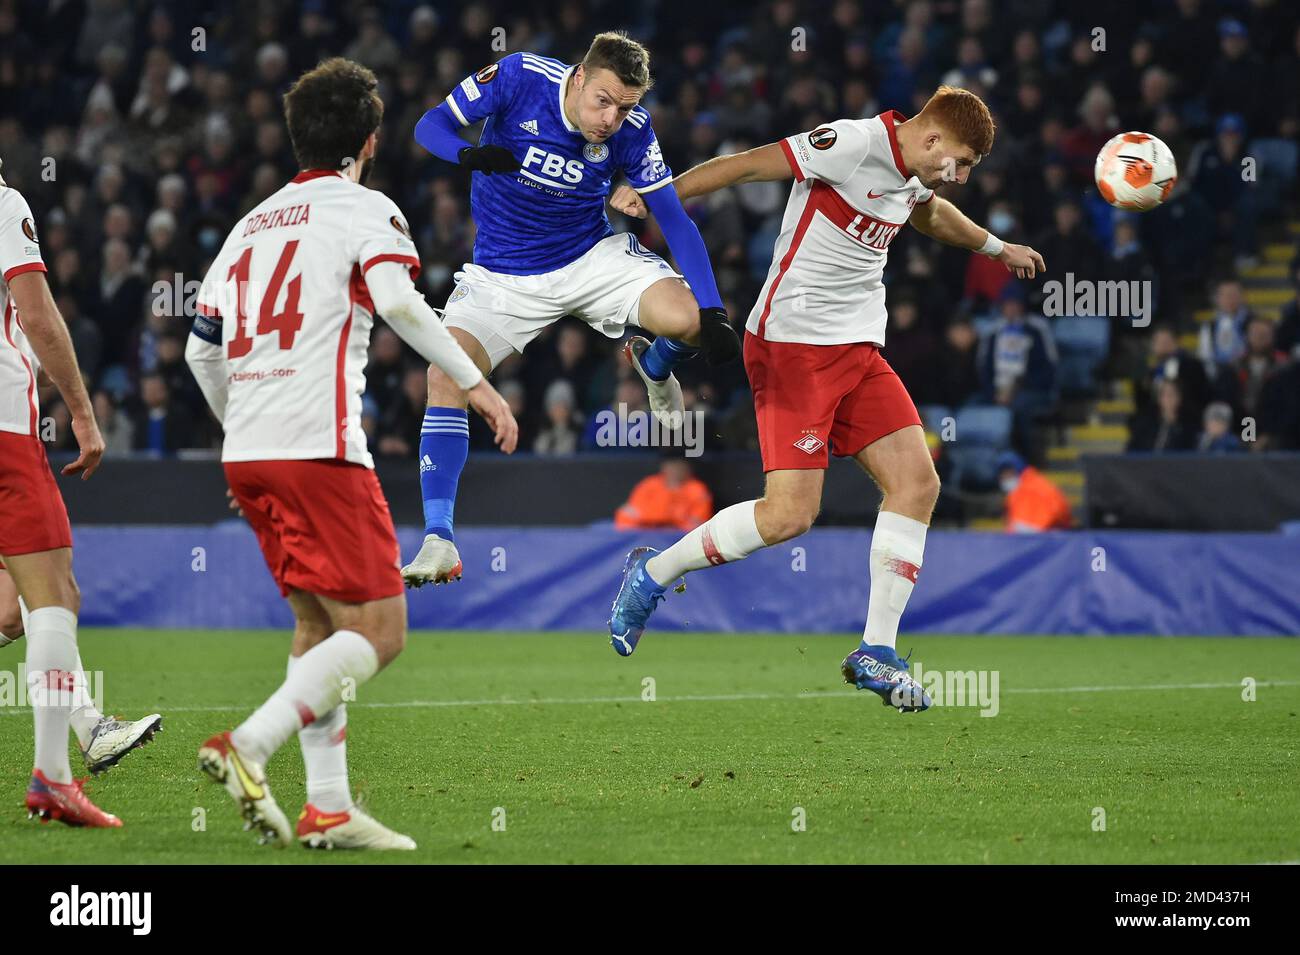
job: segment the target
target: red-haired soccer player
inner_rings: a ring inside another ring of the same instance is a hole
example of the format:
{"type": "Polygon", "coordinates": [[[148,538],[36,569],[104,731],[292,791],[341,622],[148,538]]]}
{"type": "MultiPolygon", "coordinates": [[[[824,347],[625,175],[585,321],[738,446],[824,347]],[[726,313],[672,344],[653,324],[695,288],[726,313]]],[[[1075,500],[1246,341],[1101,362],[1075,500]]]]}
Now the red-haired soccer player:
{"type": "MultiPolygon", "coordinates": [[[[906,223],[934,239],[995,257],[1024,279],[1045,268],[1041,255],[1029,247],[1002,242],[932,191],[947,180],[965,184],[974,166],[993,148],[994,124],[985,103],[969,91],[943,86],[911,120],[892,110],[868,119],[840,120],[741,154],[716,157],[686,172],[673,183],[683,199],[744,182],[794,179],[768,276],[746,325],[744,358],[753,393],[766,481],[764,498],[727,507],[662,553],[642,546],[630,552],[610,620],[611,643],[622,656],[632,653],[650,615],[668,585],[687,572],[735,560],[805,533],[819,511],[828,453],[852,457],[879,485],[884,495],[872,538],[869,600],[862,644],[841,663],[845,679],[903,711],[925,710],[931,703],[895,651],[899,621],[921,568],[927,527],[940,487],[916,409],[899,378],[880,354],[887,319],[882,278],[890,243],[906,223]]],[[[610,202],[617,210],[644,216],[644,206],[631,190],[621,189],[610,202]]]]}

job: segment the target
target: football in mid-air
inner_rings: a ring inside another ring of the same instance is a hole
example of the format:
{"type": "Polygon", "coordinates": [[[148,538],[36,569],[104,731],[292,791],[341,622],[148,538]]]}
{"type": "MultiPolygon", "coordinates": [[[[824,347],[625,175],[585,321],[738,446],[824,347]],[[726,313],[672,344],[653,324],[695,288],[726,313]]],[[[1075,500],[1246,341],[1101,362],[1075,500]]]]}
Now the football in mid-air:
{"type": "Polygon", "coordinates": [[[1132,131],[1117,135],[1107,142],[1096,158],[1094,175],[1097,186],[1105,201],[1116,208],[1135,211],[1147,211],[1161,204],[1170,195],[1177,178],[1176,162],[1171,151],[1163,141],[1147,133],[1132,131]]]}

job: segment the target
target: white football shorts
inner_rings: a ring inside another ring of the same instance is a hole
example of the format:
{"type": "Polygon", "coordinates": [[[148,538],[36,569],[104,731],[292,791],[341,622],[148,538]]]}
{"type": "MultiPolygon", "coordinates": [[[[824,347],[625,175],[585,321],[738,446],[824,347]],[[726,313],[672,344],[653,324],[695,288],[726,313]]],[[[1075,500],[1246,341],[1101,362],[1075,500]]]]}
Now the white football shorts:
{"type": "Polygon", "coordinates": [[[469,331],[485,348],[494,368],[512,352],[521,352],[543,330],[565,315],[574,315],[609,338],[620,338],[628,324],[638,324],[640,296],[653,284],[665,278],[682,278],[659,256],[645,248],[629,233],[619,233],[601,240],[580,258],[558,270],[534,275],[515,275],[493,272],[469,262],[454,275],[457,283],[443,311],[444,325],[469,331]]]}

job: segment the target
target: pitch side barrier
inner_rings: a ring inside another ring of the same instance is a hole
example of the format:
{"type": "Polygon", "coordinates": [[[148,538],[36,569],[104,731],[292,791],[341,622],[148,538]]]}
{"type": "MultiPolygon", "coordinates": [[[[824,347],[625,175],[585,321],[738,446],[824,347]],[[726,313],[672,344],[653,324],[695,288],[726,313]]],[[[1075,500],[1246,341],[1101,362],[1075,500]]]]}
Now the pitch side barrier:
{"type": "MultiPolygon", "coordinates": [[[[1238,454],[1222,455],[1175,454],[1083,456],[1085,515],[1091,527],[1174,530],[1271,531],[1288,522],[1300,521],[1300,453],[1238,454]]],[[[462,525],[569,526],[610,519],[637,481],[659,468],[659,458],[653,453],[613,450],[567,458],[473,453],[462,477],[456,517],[462,525]]],[[[74,524],[207,524],[226,518],[225,479],[218,462],[210,456],[201,459],[109,458],[92,481],[59,480],[74,524]]],[[[837,459],[828,471],[819,526],[871,526],[881,498],[853,463],[837,459]]],[[[762,496],[761,464],[754,454],[736,452],[707,455],[691,462],[696,474],[712,488],[717,507],[762,496]]],[[[376,469],[398,525],[422,522],[419,474],[413,462],[380,459],[376,469]]],[[[941,500],[941,513],[951,519],[954,500],[941,500]]],[[[54,456],[56,468],[71,457],[54,456]]],[[[945,487],[945,495],[955,495],[957,488],[945,487]]]]}
{"type": "MultiPolygon", "coordinates": [[[[1300,635],[1300,535],[1077,531],[1028,536],[933,530],[927,541],[925,562],[903,623],[907,633],[1025,634],[1300,635]]],[[[75,526],[75,568],[82,591],[82,625],[181,628],[291,628],[292,620],[265,567],[252,532],[240,520],[205,526],[75,526]]],[[[456,536],[466,570],[462,584],[408,592],[413,628],[588,631],[599,645],[626,551],[636,544],[668,545],[676,534],[621,532],[610,527],[544,528],[462,526],[456,536]]],[[[671,594],[654,616],[654,628],[698,631],[859,632],[867,603],[869,530],[820,527],[792,542],[759,552],[745,561],[690,574],[685,594],[671,594]]],[[[403,554],[414,554],[422,537],[421,527],[398,528],[403,554]]]]}
{"type": "Polygon", "coordinates": [[[1175,453],[1084,456],[1081,461],[1085,476],[1085,506],[1088,524],[1093,527],[1225,531],[1267,531],[1300,519],[1300,452],[1252,453],[1211,454],[1175,453]]]}

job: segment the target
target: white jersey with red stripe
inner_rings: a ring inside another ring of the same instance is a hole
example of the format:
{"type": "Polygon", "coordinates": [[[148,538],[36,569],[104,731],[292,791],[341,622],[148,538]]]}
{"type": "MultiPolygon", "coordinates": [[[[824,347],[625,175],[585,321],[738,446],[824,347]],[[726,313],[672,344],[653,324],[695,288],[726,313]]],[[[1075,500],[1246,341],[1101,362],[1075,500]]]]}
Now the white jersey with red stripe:
{"type": "Polygon", "coordinates": [[[361,424],[361,400],[374,310],[364,275],[376,263],[395,260],[409,265],[414,279],[421,267],[405,219],[392,199],[330,170],[304,171],[238,221],[209,270],[199,295],[198,314],[219,322],[229,390],[224,419],[223,461],[339,459],[374,467],[361,424]]]}
{"type": "Polygon", "coordinates": [[[37,232],[30,208],[21,194],[0,182],[0,272],[3,276],[0,286],[0,430],[19,434],[36,435],[39,410],[39,398],[36,385],[37,362],[24,333],[9,288],[9,281],[17,275],[31,271],[47,271],[40,252],[37,232]]]}
{"type": "Polygon", "coordinates": [[[795,176],[766,282],[746,324],[747,331],[767,340],[825,345],[867,342],[884,345],[886,320],[885,291],[882,279],[889,245],[906,222],[915,204],[930,202],[935,193],[905,171],[894,128],[906,118],[892,110],[869,119],[840,120],[779,142],[795,176]]]}

